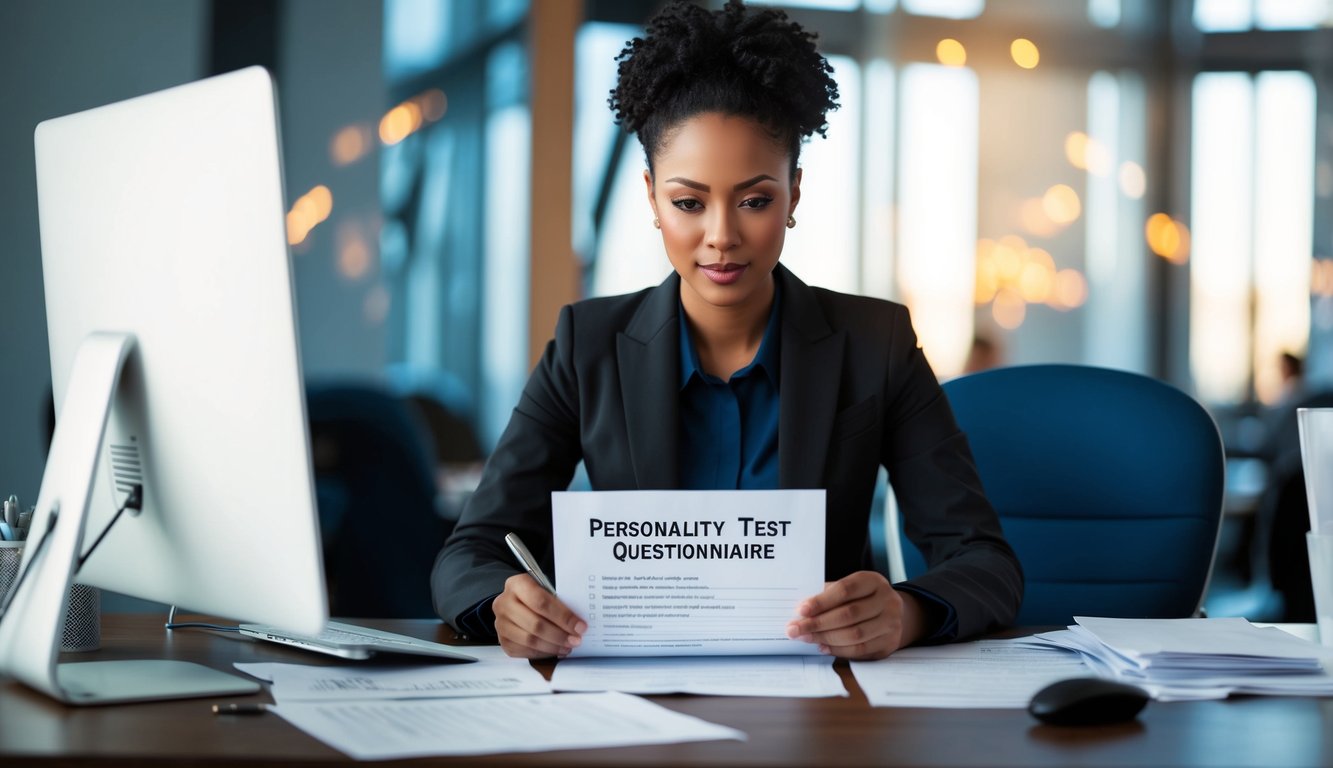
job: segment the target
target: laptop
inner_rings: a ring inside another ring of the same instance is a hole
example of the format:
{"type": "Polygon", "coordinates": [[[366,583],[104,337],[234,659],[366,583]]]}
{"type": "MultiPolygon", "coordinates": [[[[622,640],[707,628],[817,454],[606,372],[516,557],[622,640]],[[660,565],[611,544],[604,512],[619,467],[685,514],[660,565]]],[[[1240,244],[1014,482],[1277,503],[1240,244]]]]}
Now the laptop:
{"type": "Polygon", "coordinates": [[[475,662],[476,658],[465,654],[450,646],[403,635],[339,622],[330,621],[322,633],[311,635],[289,631],[275,626],[251,624],[240,624],[241,634],[263,640],[287,645],[351,660],[365,660],[378,657],[404,656],[423,657],[444,662],[475,662]]]}

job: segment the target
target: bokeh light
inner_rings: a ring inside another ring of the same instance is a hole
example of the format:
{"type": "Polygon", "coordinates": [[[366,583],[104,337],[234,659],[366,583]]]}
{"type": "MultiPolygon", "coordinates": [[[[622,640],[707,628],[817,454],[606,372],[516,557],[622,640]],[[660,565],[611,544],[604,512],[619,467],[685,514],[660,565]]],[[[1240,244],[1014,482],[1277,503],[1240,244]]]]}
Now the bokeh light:
{"type": "Polygon", "coordinates": [[[966,49],[957,39],[945,38],[938,43],[936,49],[936,55],[939,62],[945,66],[960,67],[964,66],[967,58],[966,49]]]}
{"type": "Polygon", "coordinates": [[[1040,58],[1039,50],[1033,42],[1025,38],[1019,38],[1012,41],[1010,49],[1011,57],[1017,65],[1025,69],[1033,69],[1038,65],[1040,58]]]}
{"type": "Polygon", "coordinates": [[[1123,194],[1130,199],[1141,199],[1146,191],[1146,175],[1142,165],[1132,161],[1126,161],[1121,164],[1118,175],[1120,188],[1123,194]]]}
{"type": "Polygon", "coordinates": [[[1069,185],[1059,184],[1049,188],[1044,195],[1042,201],[1044,210],[1053,222],[1060,224],[1068,224],[1078,219],[1081,213],[1081,202],[1076,192],[1069,185]]]}
{"type": "Polygon", "coordinates": [[[319,224],[328,218],[333,209],[333,198],[330,190],[325,185],[318,185],[302,196],[294,203],[286,218],[287,235],[289,245],[297,245],[305,241],[311,231],[319,224]]]}

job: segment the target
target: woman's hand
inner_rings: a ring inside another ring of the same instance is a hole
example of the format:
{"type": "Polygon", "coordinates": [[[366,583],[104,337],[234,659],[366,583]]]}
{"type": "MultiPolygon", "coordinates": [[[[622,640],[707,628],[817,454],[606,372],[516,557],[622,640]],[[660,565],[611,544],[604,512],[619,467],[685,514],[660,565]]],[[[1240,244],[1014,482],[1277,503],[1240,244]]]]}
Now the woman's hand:
{"type": "Polygon", "coordinates": [[[525,573],[513,576],[506,580],[504,591],[494,600],[493,608],[496,618],[495,626],[501,648],[511,657],[533,658],[564,657],[581,643],[581,636],[588,626],[554,595],[544,589],[529,575],[525,573]]]}
{"type": "Polygon", "coordinates": [[[823,592],[802,602],[797,611],[800,618],[793,620],[787,627],[787,637],[820,645],[820,652],[843,658],[862,660],[880,659],[920,638],[922,631],[922,609],[913,595],[895,590],[883,575],[872,571],[859,571],[837,581],[827,583],[823,592]]]}

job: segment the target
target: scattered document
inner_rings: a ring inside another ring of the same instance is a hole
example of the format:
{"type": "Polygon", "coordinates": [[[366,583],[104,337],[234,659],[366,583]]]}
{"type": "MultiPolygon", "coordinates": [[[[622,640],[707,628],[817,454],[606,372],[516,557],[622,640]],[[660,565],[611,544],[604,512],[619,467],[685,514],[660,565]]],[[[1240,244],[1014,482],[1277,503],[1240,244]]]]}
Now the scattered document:
{"type": "Polygon", "coordinates": [[[556,581],[560,599],[587,621],[588,629],[571,656],[796,655],[818,654],[817,645],[786,638],[785,629],[800,601],[821,592],[824,586],[825,494],[822,490],[779,491],[636,491],[553,493],[556,581]]]}
{"type": "Polygon", "coordinates": [[[446,698],[543,694],[551,691],[549,683],[523,659],[517,663],[506,661],[482,661],[473,664],[392,666],[370,665],[344,666],[318,666],[281,663],[235,664],[237,669],[271,684],[271,694],[277,703],[397,699],[446,698]]]}
{"type": "Polygon", "coordinates": [[[901,649],[885,659],[867,662],[853,661],[850,668],[872,706],[940,708],[1025,708],[1036,691],[1058,680],[1089,675],[1090,671],[1079,656],[1060,649],[1035,647],[1021,640],[985,640],[938,646],[901,649]]]}
{"type": "Polygon", "coordinates": [[[1242,618],[1196,619],[1119,619],[1076,617],[1077,624],[1065,630],[1040,634],[1029,641],[1079,652],[1098,675],[1138,685],[1160,700],[1224,698],[1232,694],[1333,696],[1333,678],[1323,666],[1333,660],[1329,649],[1276,628],[1258,628],[1242,618]]]}
{"type": "Polygon", "coordinates": [[[449,755],[469,755],[658,744],[746,738],[743,732],[685,715],[622,692],[547,696],[514,696],[464,700],[322,703],[283,703],[271,710],[308,734],[355,759],[394,759],[449,755]]]}
{"type": "Polygon", "coordinates": [[[678,693],[730,696],[801,697],[807,698],[849,696],[842,682],[833,668],[833,658],[828,656],[732,657],[604,658],[565,659],[557,663],[550,684],[558,691],[617,691],[642,694],[663,694],[678,693]]]}

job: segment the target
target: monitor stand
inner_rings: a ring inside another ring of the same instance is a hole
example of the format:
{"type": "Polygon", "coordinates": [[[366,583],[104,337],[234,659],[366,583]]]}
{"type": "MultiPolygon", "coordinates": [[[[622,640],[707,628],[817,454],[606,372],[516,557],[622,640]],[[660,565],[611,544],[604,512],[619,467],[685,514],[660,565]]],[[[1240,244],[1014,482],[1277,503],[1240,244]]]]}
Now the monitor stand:
{"type": "Polygon", "coordinates": [[[136,342],[132,334],[96,332],[86,338],[77,351],[52,444],[20,573],[25,574],[0,622],[0,671],[66,704],[87,705],[209,696],[243,695],[258,692],[259,684],[198,664],[168,660],[129,660],[58,663],[69,589],[78,567],[89,503],[107,421],[122,369],[136,342]]]}

